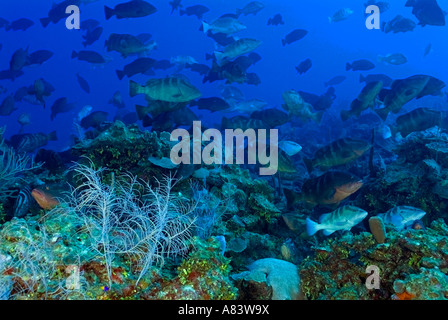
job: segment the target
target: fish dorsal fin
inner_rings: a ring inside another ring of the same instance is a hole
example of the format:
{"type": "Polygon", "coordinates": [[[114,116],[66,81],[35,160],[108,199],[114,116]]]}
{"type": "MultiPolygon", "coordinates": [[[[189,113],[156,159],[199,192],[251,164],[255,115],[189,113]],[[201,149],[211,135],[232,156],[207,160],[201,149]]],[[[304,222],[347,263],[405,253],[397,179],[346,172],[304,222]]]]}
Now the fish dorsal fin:
{"type": "Polygon", "coordinates": [[[322,214],[319,218],[319,223],[323,223],[328,217],[330,215],[329,213],[327,214],[322,214]]]}
{"type": "Polygon", "coordinates": [[[331,230],[325,229],[324,231],[323,229],[323,234],[326,236],[328,236],[334,233],[335,231],[336,230],[331,230]]]}

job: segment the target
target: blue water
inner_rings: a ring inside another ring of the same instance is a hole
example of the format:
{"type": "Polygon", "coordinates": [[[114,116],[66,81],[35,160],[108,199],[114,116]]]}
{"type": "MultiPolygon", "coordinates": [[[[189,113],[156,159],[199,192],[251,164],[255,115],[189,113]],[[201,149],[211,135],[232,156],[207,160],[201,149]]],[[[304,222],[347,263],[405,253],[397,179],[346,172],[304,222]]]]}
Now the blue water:
{"type": "MultiPolygon", "coordinates": [[[[234,35],[241,38],[248,37],[264,42],[256,51],[263,59],[248,70],[257,73],[261,80],[261,85],[232,84],[242,90],[248,99],[255,98],[265,99],[270,107],[279,106],[283,103],[281,95],[284,90],[295,89],[321,94],[325,91],[324,82],[337,75],[347,75],[347,80],[336,88],[337,99],[332,109],[327,111],[324,118],[333,118],[339,114],[339,108],[348,108],[348,103],[355,98],[364,85],[359,83],[359,72],[345,71],[346,62],[366,58],[376,63],[376,68],[369,73],[384,73],[393,78],[402,78],[417,74],[427,74],[446,81],[448,48],[446,27],[418,26],[411,32],[395,34],[366,29],[363,1],[349,0],[336,2],[327,0],[299,2],[264,0],[265,8],[256,15],[240,16],[247,29],[234,35]],[[408,58],[408,63],[398,66],[390,66],[376,61],[377,54],[402,53],[408,58]],[[292,30],[297,28],[306,29],[309,33],[305,38],[285,47],[281,46],[281,39],[292,30]],[[331,24],[327,18],[344,6],[352,9],[356,12],[347,20],[331,24]],[[307,58],[313,61],[313,67],[304,75],[298,75],[294,67],[307,58]],[[267,19],[281,12],[285,25],[267,26],[267,19]],[[434,52],[423,58],[424,49],[430,42],[434,52]]],[[[18,116],[25,112],[31,114],[32,123],[24,129],[28,133],[58,131],[59,141],[49,142],[47,148],[61,150],[69,146],[73,119],[81,108],[88,103],[96,110],[108,111],[111,121],[118,109],[107,103],[116,90],[120,90],[129,113],[134,111],[134,104],[144,104],[144,96],[130,98],[128,94],[128,79],[118,80],[114,71],[135,60],[135,55],[124,59],[116,52],[107,52],[104,43],[111,33],[151,33],[159,48],[151,53],[150,57],[160,60],[179,55],[190,55],[200,63],[210,64],[204,56],[216,49],[214,41],[199,30],[201,23],[195,16],[181,16],[176,12],[172,14],[168,1],[150,1],[158,10],[155,14],[142,18],[117,20],[114,16],[106,22],[104,15],[104,0],[81,6],[81,21],[92,18],[98,20],[104,31],[100,40],[86,48],[106,55],[113,60],[101,67],[94,67],[88,63],[71,58],[71,51],[84,49],[81,43],[83,31],[65,29],[65,19],[44,29],[38,19],[47,16],[53,1],[7,0],[0,4],[0,16],[10,21],[25,17],[36,23],[26,31],[10,31],[0,30],[0,43],[4,46],[0,52],[1,70],[8,69],[10,58],[16,49],[29,47],[29,52],[44,49],[54,51],[54,56],[42,66],[24,67],[25,75],[13,81],[1,80],[0,85],[9,89],[0,98],[15,92],[18,88],[30,85],[41,76],[55,87],[56,91],[47,99],[47,108],[23,102],[16,103],[16,109],[10,116],[0,117],[0,125],[7,125],[6,138],[19,132],[18,116]],[[57,115],[55,121],[50,121],[50,108],[54,101],[62,96],[78,105],[74,111],[57,115]],[[79,87],[76,78],[76,71],[89,82],[92,93],[88,94],[79,87]]],[[[200,3],[211,9],[203,16],[209,23],[224,13],[234,13],[236,8],[241,8],[247,2],[231,0],[213,0],[191,1],[184,0],[182,5],[187,6],[200,3]]],[[[203,97],[220,96],[219,87],[224,81],[202,84],[202,76],[185,69],[184,74],[201,90],[203,97]]],[[[389,21],[399,14],[417,21],[411,13],[412,9],[404,7],[405,1],[390,1],[390,9],[381,15],[382,21],[389,21]]],[[[220,116],[211,118],[209,111],[197,112],[205,123],[210,120],[209,126],[218,125],[220,116]]],[[[149,76],[137,75],[131,79],[143,84],[149,76]]],[[[439,0],[441,8],[448,11],[447,3],[439,0]]],[[[112,7],[122,1],[107,1],[107,5],[112,7]]],[[[169,71],[158,71],[157,76],[164,77],[169,71]]]]}

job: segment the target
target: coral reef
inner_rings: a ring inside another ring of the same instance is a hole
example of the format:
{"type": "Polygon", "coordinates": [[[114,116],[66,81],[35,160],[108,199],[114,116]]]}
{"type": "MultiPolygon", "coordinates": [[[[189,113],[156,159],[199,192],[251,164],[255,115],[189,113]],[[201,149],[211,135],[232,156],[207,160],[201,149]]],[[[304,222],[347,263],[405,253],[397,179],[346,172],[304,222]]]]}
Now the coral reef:
{"type": "Polygon", "coordinates": [[[388,237],[386,243],[378,244],[371,234],[364,232],[354,236],[348,234],[336,239],[328,239],[319,245],[314,247],[314,254],[306,258],[299,266],[302,289],[307,299],[353,299],[368,300],[373,299],[384,300],[391,299],[395,292],[394,283],[398,280],[404,280],[420,272],[420,268],[436,268],[444,273],[448,273],[448,245],[447,226],[442,219],[432,222],[430,229],[418,230],[411,229],[398,232],[394,230],[388,230],[388,237]],[[377,266],[380,271],[380,289],[367,289],[365,284],[368,274],[366,270],[368,266],[377,266]]]}

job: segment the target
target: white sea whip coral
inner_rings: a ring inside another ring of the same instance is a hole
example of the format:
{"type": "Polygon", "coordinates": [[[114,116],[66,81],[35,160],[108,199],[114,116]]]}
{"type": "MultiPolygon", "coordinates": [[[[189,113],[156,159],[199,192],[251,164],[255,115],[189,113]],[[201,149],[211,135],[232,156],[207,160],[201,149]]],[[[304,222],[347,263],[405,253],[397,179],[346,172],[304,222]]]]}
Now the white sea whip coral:
{"type": "Polygon", "coordinates": [[[73,190],[68,205],[82,218],[84,227],[92,241],[93,247],[97,254],[104,257],[110,285],[112,274],[112,262],[117,255],[130,255],[138,262],[139,272],[137,284],[151,266],[163,266],[165,259],[181,254],[186,251],[189,240],[193,233],[195,218],[195,202],[187,199],[181,195],[172,192],[175,182],[171,177],[167,177],[154,188],[147,183],[139,181],[136,177],[126,174],[113,178],[109,184],[104,182],[104,169],[96,170],[88,166],[77,164],[74,170],[82,182],[78,187],[73,190]]]}

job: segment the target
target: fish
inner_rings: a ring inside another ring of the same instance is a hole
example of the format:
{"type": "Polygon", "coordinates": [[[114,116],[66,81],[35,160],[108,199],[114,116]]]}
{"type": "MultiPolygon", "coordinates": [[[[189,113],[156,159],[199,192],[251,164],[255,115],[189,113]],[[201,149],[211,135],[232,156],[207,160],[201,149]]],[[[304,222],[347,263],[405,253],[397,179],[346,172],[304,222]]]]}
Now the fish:
{"type": "Polygon", "coordinates": [[[27,187],[22,188],[16,198],[13,209],[13,217],[19,218],[23,218],[29,212],[32,196],[31,197],[31,192],[32,190],[30,186],[25,186],[27,187]]]}
{"type": "Polygon", "coordinates": [[[235,111],[243,113],[251,113],[255,111],[260,110],[267,106],[267,102],[263,99],[255,98],[256,99],[244,100],[239,102],[233,103],[232,108],[225,111],[230,112],[235,112],[235,111]]]}
{"type": "Polygon", "coordinates": [[[360,59],[362,60],[358,60],[351,62],[353,63],[346,63],[346,71],[352,70],[353,71],[365,71],[370,70],[375,68],[375,63],[374,65],[371,61],[364,59],[360,59]]]}
{"type": "Polygon", "coordinates": [[[210,71],[210,67],[204,64],[197,63],[193,63],[185,66],[186,68],[191,70],[191,71],[199,73],[200,75],[204,75],[208,73],[210,71]]]}
{"type": "Polygon", "coordinates": [[[15,106],[15,100],[13,95],[11,94],[4,98],[0,106],[0,116],[8,116],[17,109],[15,106]]]}
{"type": "Polygon", "coordinates": [[[174,64],[173,64],[168,60],[162,59],[164,60],[160,60],[156,61],[153,67],[155,69],[167,70],[168,69],[174,66],[174,64]]]}
{"type": "Polygon", "coordinates": [[[76,118],[74,119],[76,123],[80,123],[82,120],[92,113],[93,109],[94,108],[90,105],[85,105],[78,113],[76,118]]]}
{"type": "MultiPolygon", "coordinates": [[[[313,105],[315,111],[323,111],[329,109],[332,105],[334,101],[336,98],[335,91],[334,87],[329,87],[325,93],[317,97],[317,98],[314,102],[310,102],[304,97],[305,101],[313,105]]],[[[302,94],[301,92],[298,93],[302,94]]]]}
{"type": "Polygon", "coordinates": [[[371,82],[375,82],[379,81],[383,82],[383,87],[387,87],[386,88],[391,86],[394,80],[388,76],[384,74],[370,74],[366,76],[360,74],[359,82],[361,83],[364,82],[367,84],[371,82]]]}
{"type": "Polygon", "coordinates": [[[177,103],[182,102],[187,102],[198,98],[202,95],[200,91],[190,83],[186,77],[166,77],[168,78],[151,79],[147,81],[145,85],[141,85],[131,80],[129,83],[130,91],[130,96],[133,97],[139,94],[145,94],[148,99],[158,100],[177,103]]]}
{"type": "Polygon", "coordinates": [[[169,2],[169,4],[171,7],[171,13],[172,15],[174,11],[178,10],[184,6],[181,3],[182,0],[173,0],[169,2]]]}
{"type": "Polygon", "coordinates": [[[399,53],[394,53],[396,54],[389,54],[384,56],[382,55],[378,55],[377,59],[379,60],[377,61],[383,62],[394,65],[400,65],[404,64],[409,60],[403,54],[399,53]]]}
{"type": "Polygon", "coordinates": [[[427,25],[438,26],[445,26],[445,14],[442,10],[438,4],[436,0],[408,0],[405,5],[405,7],[413,7],[412,13],[416,16],[419,21],[419,25],[423,27],[427,25]]]}
{"type": "Polygon", "coordinates": [[[66,96],[61,98],[57,99],[54,103],[51,108],[51,115],[50,117],[52,121],[53,121],[57,114],[61,113],[65,113],[70,111],[74,109],[76,107],[74,103],[69,103],[68,104],[66,96]]]}
{"type": "Polygon", "coordinates": [[[42,190],[38,188],[34,188],[31,192],[32,197],[34,198],[40,207],[41,208],[45,210],[50,210],[54,208],[60,204],[60,202],[52,195],[48,192],[42,190]]]}
{"type": "Polygon", "coordinates": [[[399,116],[396,120],[396,125],[391,128],[394,135],[399,131],[403,138],[405,138],[413,132],[426,130],[435,126],[441,126],[443,118],[446,118],[446,114],[444,112],[431,109],[425,107],[421,107],[413,110],[405,114],[399,116]]]}
{"type": "Polygon", "coordinates": [[[55,90],[55,89],[49,82],[42,78],[35,80],[34,85],[29,88],[28,89],[27,94],[36,96],[37,103],[38,102],[45,107],[45,102],[46,104],[44,97],[47,97],[51,95],[55,90]]]}
{"type": "Polygon", "coordinates": [[[20,30],[24,31],[34,25],[34,23],[32,20],[25,18],[21,18],[19,19],[14,21],[9,24],[5,27],[5,30],[8,31],[12,30],[15,31],[20,30]]]}
{"type": "Polygon", "coordinates": [[[381,30],[386,33],[392,32],[395,33],[403,32],[401,33],[409,32],[413,31],[415,28],[417,24],[413,21],[410,19],[406,18],[401,15],[397,15],[395,18],[390,21],[381,23],[381,30]]]}
{"type": "MultiPolygon", "coordinates": [[[[212,39],[219,45],[223,47],[224,47],[236,41],[234,37],[221,33],[217,33],[207,32],[207,36],[212,39]]],[[[212,57],[210,54],[210,58],[212,58],[212,57]]]]}
{"type": "Polygon", "coordinates": [[[81,89],[85,91],[86,93],[90,93],[90,87],[87,81],[83,77],[78,74],[80,73],[76,73],[77,80],[79,85],[80,85],[81,89]]]}
{"type": "Polygon", "coordinates": [[[221,96],[228,102],[232,100],[236,101],[240,101],[245,100],[245,97],[241,90],[233,86],[226,85],[221,87],[221,96]]]}
{"type": "Polygon", "coordinates": [[[80,24],[80,29],[84,31],[91,31],[98,27],[100,24],[101,23],[97,20],[93,19],[83,19],[80,24]]]}
{"type": "Polygon", "coordinates": [[[113,105],[118,108],[124,108],[125,106],[124,102],[122,98],[121,92],[118,89],[114,94],[112,98],[108,101],[108,103],[113,105]]]}
{"type": "Polygon", "coordinates": [[[173,64],[181,65],[194,64],[198,63],[196,59],[191,56],[173,56],[175,57],[171,57],[170,62],[173,64]]]}
{"type": "Polygon", "coordinates": [[[221,17],[208,24],[207,22],[203,21],[202,22],[203,32],[206,33],[210,31],[211,32],[215,33],[232,34],[245,30],[247,27],[239,21],[237,19],[230,17],[221,17]]]}
{"type": "Polygon", "coordinates": [[[249,85],[257,85],[261,84],[261,80],[257,74],[255,73],[246,73],[246,78],[245,83],[249,85]]]}
{"type": "Polygon", "coordinates": [[[187,7],[184,9],[180,9],[179,12],[180,16],[186,15],[189,16],[195,16],[200,20],[202,20],[204,14],[210,11],[211,10],[207,7],[202,5],[195,5],[187,7]]]}
{"type": "Polygon", "coordinates": [[[13,71],[18,71],[22,70],[22,68],[30,64],[28,52],[28,47],[27,49],[19,48],[13,54],[10,61],[10,70],[13,71]]]}
{"type": "Polygon", "coordinates": [[[25,73],[21,70],[11,70],[7,69],[9,70],[4,70],[0,71],[0,80],[6,80],[8,79],[13,81],[18,77],[22,76],[25,73]]]}
{"type": "Polygon", "coordinates": [[[408,227],[411,227],[416,220],[420,220],[424,215],[425,217],[426,212],[418,208],[410,206],[396,206],[385,213],[377,215],[383,219],[385,224],[391,225],[395,227],[396,229],[401,230],[408,227]]]}
{"type": "Polygon", "coordinates": [[[285,140],[283,140],[278,143],[278,147],[282,150],[289,156],[293,156],[302,150],[302,146],[301,146],[297,143],[293,141],[285,140]]]}
{"type": "Polygon", "coordinates": [[[363,186],[363,181],[353,174],[342,171],[329,171],[320,176],[306,180],[302,186],[301,193],[294,196],[294,201],[303,201],[311,207],[314,207],[320,205],[332,207],[336,207],[345,199],[359,190],[363,186]]]}
{"type": "Polygon", "coordinates": [[[354,12],[352,9],[348,8],[343,8],[334,13],[332,17],[328,17],[330,23],[339,22],[348,19],[354,12]]]}
{"type": "Polygon", "coordinates": [[[99,39],[103,31],[103,28],[100,26],[92,30],[88,30],[86,34],[82,36],[84,40],[82,43],[84,47],[86,47],[93,44],[94,43],[99,39]]]}
{"type": "Polygon", "coordinates": [[[52,51],[48,50],[38,50],[36,51],[31,53],[28,57],[29,61],[27,65],[33,65],[37,64],[41,65],[45,62],[49,60],[54,54],[52,51]]]}
{"type": "Polygon", "coordinates": [[[22,113],[18,118],[17,122],[20,124],[21,128],[19,132],[20,134],[24,132],[23,131],[24,126],[29,125],[31,122],[31,115],[28,113],[22,113]]]}
{"type": "Polygon", "coordinates": [[[276,108],[269,108],[267,109],[254,111],[251,115],[250,117],[253,119],[258,119],[269,125],[269,127],[274,128],[278,126],[280,126],[289,122],[290,120],[290,116],[286,113],[276,108]]]}
{"type": "Polygon", "coordinates": [[[157,8],[151,4],[145,1],[141,0],[132,0],[128,2],[117,4],[113,9],[104,5],[105,19],[108,20],[114,16],[118,19],[131,18],[136,18],[145,17],[153,14],[157,12],[157,8]]]}
{"type": "Polygon", "coordinates": [[[390,7],[388,2],[383,1],[369,0],[364,4],[366,8],[371,5],[377,6],[379,9],[380,13],[385,13],[389,8],[390,7]]]}
{"type": "Polygon", "coordinates": [[[319,123],[323,115],[322,111],[318,112],[314,112],[312,105],[304,101],[303,97],[295,90],[288,90],[283,92],[282,96],[285,103],[282,104],[282,108],[287,111],[291,116],[295,116],[300,118],[305,121],[310,119],[318,123],[319,123]]]}
{"type": "Polygon", "coordinates": [[[12,136],[10,140],[12,145],[16,147],[17,151],[20,153],[32,153],[37,149],[47,145],[49,141],[54,141],[58,140],[56,131],[52,131],[51,133],[47,134],[43,133],[25,134],[12,136]]]}
{"type": "Polygon", "coordinates": [[[319,223],[313,221],[308,217],[306,220],[306,228],[308,236],[312,236],[313,235],[320,230],[323,230],[323,235],[328,236],[335,232],[340,230],[345,231],[349,231],[355,226],[364,220],[369,213],[364,210],[354,206],[346,205],[330,213],[321,215],[319,219],[319,223]]]}
{"type": "Polygon", "coordinates": [[[116,70],[117,77],[121,80],[126,76],[129,78],[135,75],[139,74],[143,74],[147,75],[154,74],[154,72],[152,69],[157,61],[155,59],[144,57],[137,59],[130,63],[124,66],[123,70],[116,70]]]}
{"type": "Polygon", "coordinates": [[[54,4],[48,13],[48,17],[45,17],[40,19],[41,24],[45,29],[49,24],[51,22],[54,24],[58,23],[60,20],[65,19],[68,17],[66,13],[66,8],[69,6],[74,5],[79,7],[81,3],[81,0],[64,0],[64,1],[54,4]]]}
{"type": "Polygon", "coordinates": [[[0,17],[0,28],[2,28],[6,29],[8,26],[9,25],[9,21],[5,19],[0,17]]]}
{"type": "Polygon", "coordinates": [[[424,75],[415,75],[407,78],[395,80],[392,85],[390,92],[383,98],[384,108],[374,110],[380,117],[384,121],[387,117],[390,112],[394,113],[398,113],[404,105],[419,95],[428,83],[431,77],[424,75]]]}
{"type": "Polygon", "coordinates": [[[430,42],[425,48],[424,53],[424,57],[425,57],[433,51],[432,46],[432,45],[430,42]]]}
{"type": "Polygon", "coordinates": [[[82,119],[80,123],[81,127],[87,130],[88,129],[92,127],[93,128],[98,128],[102,123],[106,122],[108,117],[108,113],[103,111],[94,111],[87,116],[82,119]]]}
{"type": "Polygon", "coordinates": [[[429,77],[429,81],[428,82],[423,89],[416,97],[416,99],[419,99],[425,96],[442,96],[442,92],[440,91],[447,85],[443,81],[434,77],[430,76],[427,77],[429,77]]]}
{"type": "Polygon", "coordinates": [[[338,85],[344,82],[347,78],[346,76],[336,76],[332,78],[328,81],[324,83],[325,87],[338,85]]]}
{"type": "Polygon", "coordinates": [[[254,16],[265,7],[263,3],[256,1],[252,1],[245,5],[243,8],[239,9],[236,10],[236,13],[237,19],[242,13],[245,17],[246,16],[250,14],[254,15],[254,16]]]}
{"type": "Polygon", "coordinates": [[[383,87],[383,83],[380,81],[376,82],[371,82],[365,85],[361,92],[355,100],[353,100],[350,106],[350,110],[341,110],[340,114],[342,121],[347,121],[350,117],[354,116],[359,117],[361,113],[369,108],[375,108],[376,99],[383,87]]]}
{"type": "Polygon", "coordinates": [[[286,35],[284,39],[282,39],[282,45],[285,46],[286,44],[290,44],[299,40],[303,39],[308,33],[308,31],[303,29],[295,29],[286,35]]]}
{"type": "Polygon", "coordinates": [[[359,139],[345,138],[338,139],[318,149],[314,154],[313,160],[305,157],[303,159],[307,169],[310,174],[316,166],[325,171],[333,167],[347,164],[363,156],[372,146],[367,141],[359,139]]]}
{"type": "Polygon", "coordinates": [[[283,20],[283,19],[281,14],[277,14],[273,16],[274,17],[268,19],[267,25],[272,25],[276,26],[279,25],[283,25],[286,23],[283,20]]]}
{"type": "Polygon", "coordinates": [[[309,58],[303,61],[297,66],[295,68],[297,72],[297,73],[302,74],[306,73],[312,66],[312,62],[309,58]]]}
{"type": "Polygon", "coordinates": [[[77,58],[78,60],[87,62],[92,64],[96,64],[101,65],[99,64],[104,64],[107,62],[105,58],[102,55],[95,51],[87,50],[82,50],[78,52],[74,51],[72,51],[71,59],[77,58]]]}
{"type": "Polygon", "coordinates": [[[196,100],[190,102],[190,106],[196,106],[201,110],[208,110],[212,112],[215,112],[229,109],[231,108],[230,104],[223,99],[222,99],[218,97],[212,97],[208,98],[203,98],[196,100]]]}
{"type": "Polygon", "coordinates": [[[234,129],[232,130],[240,129],[244,131],[248,129],[252,129],[256,130],[261,129],[269,129],[269,126],[266,124],[261,120],[257,119],[253,119],[243,116],[234,116],[236,117],[228,118],[224,117],[222,118],[221,127],[222,130],[229,129],[234,129]]]}
{"type": "Polygon", "coordinates": [[[217,64],[221,66],[233,59],[239,56],[250,52],[254,50],[260,46],[262,42],[258,40],[249,38],[242,38],[226,46],[223,51],[215,51],[214,54],[215,55],[217,64]]]}
{"type": "MultiPolygon", "coordinates": [[[[119,52],[123,58],[127,58],[130,55],[146,55],[157,47],[157,43],[153,40],[149,41],[141,41],[148,39],[143,39],[139,36],[135,36],[128,34],[122,34],[112,33],[109,37],[105,42],[106,47],[108,52],[113,51],[119,52]]],[[[142,35],[146,36],[145,34],[142,35]]]]}
{"type": "Polygon", "coordinates": [[[377,129],[376,127],[376,132],[380,135],[382,139],[388,139],[392,137],[392,131],[390,127],[384,124],[381,124],[377,129]]]}

